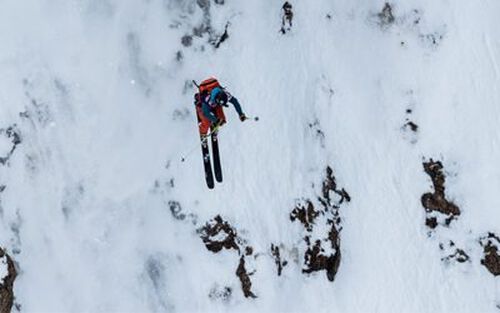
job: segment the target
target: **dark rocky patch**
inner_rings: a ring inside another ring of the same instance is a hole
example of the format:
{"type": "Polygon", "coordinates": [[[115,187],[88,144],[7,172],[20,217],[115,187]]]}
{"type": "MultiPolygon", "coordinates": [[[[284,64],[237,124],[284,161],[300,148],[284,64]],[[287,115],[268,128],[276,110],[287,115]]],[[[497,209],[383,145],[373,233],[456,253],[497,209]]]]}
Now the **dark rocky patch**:
{"type": "Polygon", "coordinates": [[[277,266],[277,273],[280,277],[283,269],[288,263],[286,260],[282,260],[282,258],[280,252],[280,247],[273,244],[271,246],[271,253],[274,258],[276,266],[277,266]]]}
{"type": "Polygon", "coordinates": [[[437,218],[435,217],[429,217],[427,218],[426,219],[426,223],[425,221],[426,226],[427,226],[432,229],[435,229],[438,225],[437,218]]]}
{"type": "Polygon", "coordinates": [[[282,23],[280,31],[283,34],[285,34],[291,30],[292,26],[293,16],[292,5],[287,1],[283,4],[282,9],[282,23]]]}
{"type": "Polygon", "coordinates": [[[239,264],[236,271],[236,275],[237,275],[241,283],[243,292],[245,297],[256,298],[258,297],[251,291],[252,283],[250,279],[250,276],[254,274],[254,272],[250,273],[249,274],[245,266],[245,257],[241,255],[240,259],[239,264]]]}
{"type": "Polygon", "coordinates": [[[307,200],[302,202],[299,202],[290,214],[290,220],[292,221],[299,220],[303,224],[307,231],[312,231],[314,222],[314,220],[320,213],[315,210],[314,206],[311,201],[307,200]]]}
{"type": "Polygon", "coordinates": [[[170,211],[173,217],[178,220],[183,220],[186,218],[186,214],[182,213],[182,208],[179,202],[177,201],[169,201],[168,204],[170,211]]]}
{"type": "Polygon", "coordinates": [[[330,207],[336,209],[340,208],[340,203],[341,205],[344,201],[351,202],[351,197],[344,188],[338,189],[337,188],[335,177],[334,177],[332,168],[329,166],[327,166],[326,171],[326,176],[323,182],[322,187],[322,198],[318,198],[323,205],[326,211],[330,207]],[[334,204],[332,201],[331,192],[337,194],[340,198],[334,204]]]}
{"type": "Polygon", "coordinates": [[[485,266],[494,276],[500,276],[500,255],[499,251],[500,243],[500,238],[493,233],[488,233],[488,235],[484,237],[480,238],[480,243],[484,250],[484,256],[482,260],[481,259],[481,264],[485,266]]]}
{"type": "MultiPolygon", "coordinates": [[[[333,254],[327,255],[321,245],[321,241],[317,239],[313,246],[309,246],[305,253],[305,258],[304,263],[305,267],[302,271],[305,273],[311,273],[315,271],[319,271],[324,270],[327,272],[327,276],[328,280],[333,281],[338,270],[340,263],[341,255],[340,250],[333,254]]],[[[309,243],[309,238],[305,240],[309,243]]]]}
{"type": "Polygon", "coordinates": [[[235,273],[238,277],[241,283],[243,293],[245,297],[256,298],[256,295],[251,290],[252,283],[251,282],[250,277],[255,272],[249,273],[245,267],[246,257],[249,257],[253,255],[253,247],[246,245],[246,241],[239,237],[235,228],[231,226],[228,222],[223,220],[218,214],[217,216],[200,228],[198,232],[207,249],[215,253],[217,253],[224,249],[229,250],[235,250],[241,258],[235,273]]]}
{"type": "Polygon", "coordinates": [[[445,253],[445,256],[441,258],[441,261],[443,261],[447,263],[455,262],[462,263],[469,261],[470,257],[469,256],[464,250],[457,247],[455,243],[451,240],[450,240],[446,243],[441,242],[439,245],[439,249],[445,253]]]}
{"type": "MultiPolygon", "coordinates": [[[[0,282],[0,313],[7,313],[11,312],[12,307],[14,303],[14,298],[13,287],[15,279],[16,279],[17,273],[14,263],[12,259],[4,250],[0,248],[0,256],[2,264],[5,257],[8,274],[4,277],[2,282],[0,282]]],[[[1,266],[5,266],[3,263],[1,266]]]]}
{"type": "MultiPolygon", "coordinates": [[[[410,89],[406,92],[406,96],[409,97],[407,107],[405,111],[406,115],[405,122],[401,128],[404,138],[410,141],[410,143],[415,144],[417,141],[417,135],[419,127],[414,121],[411,115],[412,115],[414,106],[415,106],[414,91],[410,89]]],[[[404,45],[404,42],[401,43],[404,45]]]]}
{"type": "Polygon", "coordinates": [[[14,125],[10,126],[5,129],[0,129],[0,136],[4,136],[8,139],[9,139],[12,145],[10,149],[6,155],[4,156],[0,156],[0,163],[1,165],[5,165],[14,153],[18,145],[22,143],[21,136],[19,130],[18,131],[17,127],[15,123],[14,125]]]}
{"type": "Polygon", "coordinates": [[[390,4],[386,2],[383,7],[382,11],[377,14],[378,20],[379,25],[382,27],[387,27],[394,23],[395,22],[395,18],[393,14],[393,8],[390,4]]]}
{"type": "Polygon", "coordinates": [[[460,263],[463,263],[469,260],[470,258],[465,252],[464,250],[460,249],[456,249],[454,253],[449,255],[443,259],[441,260],[444,260],[449,261],[454,260],[460,263]]]}
{"type": "Polygon", "coordinates": [[[236,230],[226,221],[223,220],[219,214],[214,219],[204,225],[206,226],[201,227],[198,231],[207,249],[215,253],[216,253],[224,249],[230,250],[233,249],[240,253],[240,248],[238,244],[240,240],[238,239],[236,230]],[[221,234],[224,238],[222,240],[214,238],[221,237],[221,234]]]}
{"type": "Polygon", "coordinates": [[[230,25],[230,23],[228,21],[225,26],[224,32],[219,36],[217,36],[210,41],[214,46],[216,49],[220,47],[221,44],[229,38],[228,29],[228,28],[230,25]]]}
{"type": "Polygon", "coordinates": [[[427,213],[428,219],[431,219],[433,214],[440,213],[446,216],[445,225],[448,226],[454,218],[460,215],[460,209],[452,202],[446,199],[445,192],[445,176],[443,172],[443,166],[441,162],[430,159],[428,162],[424,162],[423,164],[425,172],[431,177],[435,192],[422,195],[421,202],[427,213]]]}
{"type": "Polygon", "coordinates": [[[322,182],[321,195],[317,199],[319,205],[315,205],[311,200],[305,200],[301,206],[297,206],[292,212],[291,217],[292,221],[299,220],[304,226],[306,233],[304,240],[306,247],[304,254],[304,262],[302,272],[307,274],[318,271],[325,270],[328,280],[333,281],[338,270],[341,258],[340,243],[341,220],[339,212],[340,205],[346,201],[348,202],[352,199],[345,189],[338,189],[332,168],[328,166],[326,169],[326,176],[322,182]],[[318,222],[324,223],[329,229],[328,233],[323,236],[313,239],[313,231],[318,222]]]}
{"type": "Polygon", "coordinates": [[[409,121],[403,126],[408,129],[408,127],[411,131],[416,132],[417,132],[418,128],[418,124],[417,126],[414,122],[411,121],[409,121]]]}

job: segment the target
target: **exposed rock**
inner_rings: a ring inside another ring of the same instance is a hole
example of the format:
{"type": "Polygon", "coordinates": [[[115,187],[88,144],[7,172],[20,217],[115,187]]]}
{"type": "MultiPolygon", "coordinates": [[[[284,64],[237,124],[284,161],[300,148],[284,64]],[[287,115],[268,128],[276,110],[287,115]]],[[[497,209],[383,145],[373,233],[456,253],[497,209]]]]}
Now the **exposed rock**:
{"type": "Polygon", "coordinates": [[[409,128],[411,131],[416,132],[417,132],[418,128],[418,124],[417,126],[414,122],[410,121],[408,121],[405,125],[405,127],[409,128]]]}
{"type": "Polygon", "coordinates": [[[436,217],[431,217],[429,218],[430,217],[426,218],[426,223],[425,221],[426,226],[427,226],[432,229],[434,229],[438,226],[437,219],[436,217]]]}
{"type": "Polygon", "coordinates": [[[302,205],[298,205],[292,212],[291,217],[292,221],[298,220],[303,224],[305,229],[308,234],[304,236],[304,240],[306,247],[304,254],[304,262],[302,272],[308,274],[313,272],[325,270],[328,280],[333,281],[338,270],[341,258],[340,243],[341,219],[339,213],[340,205],[345,201],[349,202],[351,199],[348,193],[343,189],[338,189],[331,167],[326,167],[326,176],[322,183],[321,195],[317,199],[320,206],[318,207],[310,200],[303,201],[302,205]],[[329,229],[328,233],[323,236],[313,239],[312,238],[314,227],[322,223],[329,229]]]}
{"type": "Polygon", "coordinates": [[[169,208],[173,217],[178,220],[184,220],[186,216],[183,212],[182,214],[182,209],[180,203],[176,201],[170,201],[168,202],[169,208]]]}
{"type": "Polygon", "coordinates": [[[500,256],[499,252],[500,242],[500,238],[492,233],[488,233],[488,235],[480,239],[480,242],[484,250],[484,256],[482,260],[481,259],[481,264],[485,266],[494,276],[500,276],[500,256]]]}
{"type": "MultiPolygon", "coordinates": [[[[327,272],[327,276],[328,280],[333,281],[338,270],[340,264],[341,254],[339,250],[332,254],[324,254],[324,250],[321,245],[321,241],[317,239],[315,243],[311,248],[310,244],[305,253],[305,258],[304,263],[305,267],[302,271],[305,273],[311,273],[315,271],[319,271],[324,270],[327,272]]],[[[332,247],[337,246],[332,242],[332,247]]]]}
{"type": "Polygon", "coordinates": [[[253,249],[251,246],[245,245],[245,241],[238,236],[236,231],[228,222],[223,220],[218,214],[215,218],[208,222],[203,227],[198,230],[199,234],[208,250],[217,253],[224,249],[237,251],[240,258],[239,264],[235,273],[238,277],[241,283],[243,293],[245,297],[255,298],[257,297],[251,290],[252,283],[251,282],[250,277],[253,273],[248,273],[245,264],[245,257],[250,257],[253,253],[253,249]]]}
{"type": "MultiPolygon", "coordinates": [[[[332,168],[329,166],[327,166],[326,171],[326,177],[323,182],[322,189],[322,195],[324,200],[326,200],[326,206],[327,205],[335,208],[339,208],[341,204],[345,201],[350,202],[351,198],[350,196],[344,188],[338,190],[332,168]],[[332,202],[331,195],[331,191],[341,197],[336,204],[332,202]]],[[[318,200],[322,200],[321,198],[318,200]]],[[[325,204],[321,201],[324,205],[325,204]]]]}
{"type": "Polygon", "coordinates": [[[320,213],[315,210],[314,206],[311,201],[307,200],[305,202],[299,203],[296,206],[290,214],[290,218],[292,222],[298,220],[303,224],[307,231],[311,232],[313,228],[314,220],[320,213]]]}
{"type": "Polygon", "coordinates": [[[226,23],[224,31],[220,36],[217,36],[211,40],[211,42],[214,46],[216,49],[220,47],[221,44],[229,38],[228,28],[230,25],[229,21],[228,23],[226,23]]]}
{"type": "Polygon", "coordinates": [[[252,283],[250,279],[250,276],[254,274],[252,273],[248,273],[245,267],[245,257],[241,255],[240,259],[239,264],[236,271],[236,275],[238,276],[241,283],[243,292],[245,297],[247,297],[256,298],[256,296],[251,290],[252,283]]]}
{"type": "Polygon", "coordinates": [[[273,256],[275,260],[275,263],[277,267],[277,273],[280,277],[283,269],[288,263],[286,260],[282,260],[281,254],[280,251],[280,247],[276,246],[273,243],[271,246],[271,253],[273,256]]]}
{"type": "MultiPolygon", "coordinates": [[[[453,219],[460,215],[460,209],[452,202],[446,199],[445,194],[445,176],[443,172],[443,166],[441,162],[430,159],[428,162],[424,162],[423,164],[425,172],[431,177],[434,188],[434,192],[424,194],[421,198],[421,202],[428,215],[437,212],[446,215],[445,225],[449,225],[453,219]]],[[[426,223],[429,227],[434,225],[434,221],[429,224],[426,223]]],[[[429,215],[427,219],[430,219],[429,215]]]]}
{"type": "Polygon", "coordinates": [[[442,259],[444,261],[450,261],[454,260],[460,263],[462,263],[467,262],[470,258],[464,250],[460,249],[456,249],[454,253],[449,255],[442,259]]]}
{"type": "Polygon", "coordinates": [[[7,313],[11,311],[14,301],[13,285],[17,275],[17,272],[13,261],[9,255],[2,249],[0,247],[0,266],[5,267],[2,271],[5,276],[0,279],[0,313],[7,313]]]}
{"type": "Polygon", "coordinates": [[[219,214],[212,221],[205,223],[207,224],[198,230],[198,231],[207,249],[215,253],[219,252],[224,248],[228,250],[233,249],[239,252],[241,251],[237,243],[238,240],[236,230],[230,226],[228,222],[223,220],[219,214]]]}

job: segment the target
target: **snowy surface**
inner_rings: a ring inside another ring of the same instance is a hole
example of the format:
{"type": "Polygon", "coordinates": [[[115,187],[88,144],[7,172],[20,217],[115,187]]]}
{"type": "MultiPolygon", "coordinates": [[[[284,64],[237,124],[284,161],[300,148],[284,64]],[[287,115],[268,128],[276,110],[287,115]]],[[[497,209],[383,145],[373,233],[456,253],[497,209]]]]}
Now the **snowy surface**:
{"type": "MultiPolygon", "coordinates": [[[[500,233],[500,131],[500,54],[499,1],[432,0],[393,1],[394,22],[382,26],[378,14],[383,9],[384,1],[339,0],[293,1],[294,21],[290,33],[280,34],[282,1],[214,1],[10,0],[0,2],[0,129],[16,124],[23,140],[5,165],[0,165],[0,185],[7,186],[0,194],[2,230],[0,241],[21,268],[15,283],[15,297],[25,312],[500,312],[500,282],[482,266],[479,238],[489,232],[500,233]],[[301,271],[302,254],[293,262],[293,248],[302,243],[302,228],[288,217],[297,199],[315,197],[326,166],[332,166],[339,185],[348,191],[353,201],[342,207],[341,266],[333,283],[321,272],[305,275],[301,271]],[[240,123],[233,109],[225,110],[229,122],[219,133],[225,182],[208,191],[198,150],[181,163],[180,157],[199,143],[190,80],[200,80],[214,74],[240,101],[246,114],[260,116],[260,121],[240,123]],[[215,254],[207,250],[195,230],[218,213],[231,223],[256,251],[264,255],[253,262],[252,288],[258,299],[244,298],[235,272],[239,256],[227,251],[215,254]],[[423,172],[422,162],[430,157],[442,161],[446,172],[446,193],[463,212],[449,227],[428,230],[420,197],[433,189],[429,177],[423,172]],[[439,245],[452,240],[471,257],[466,263],[445,263],[439,245]],[[278,278],[274,261],[268,254],[272,242],[290,247],[288,266],[278,278]],[[181,44],[181,38],[208,19],[215,35],[194,36],[188,47],[181,44]],[[211,290],[227,286],[234,290],[227,302],[208,297],[211,290]],[[216,49],[207,41],[221,34],[229,21],[229,38],[216,49]],[[186,218],[178,219],[171,214],[168,201],[178,201],[186,218]],[[416,133],[404,126],[408,119],[418,125],[416,133]],[[205,13],[198,4],[211,3],[205,13]]],[[[0,158],[12,142],[0,136],[0,158]]]]}
{"type": "Polygon", "coordinates": [[[3,283],[5,278],[8,274],[8,262],[7,257],[5,254],[4,256],[0,258],[0,280],[3,285],[3,283]]]}
{"type": "Polygon", "coordinates": [[[9,154],[10,151],[12,146],[11,142],[5,137],[0,137],[0,157],[4,157],[9,154]]]}

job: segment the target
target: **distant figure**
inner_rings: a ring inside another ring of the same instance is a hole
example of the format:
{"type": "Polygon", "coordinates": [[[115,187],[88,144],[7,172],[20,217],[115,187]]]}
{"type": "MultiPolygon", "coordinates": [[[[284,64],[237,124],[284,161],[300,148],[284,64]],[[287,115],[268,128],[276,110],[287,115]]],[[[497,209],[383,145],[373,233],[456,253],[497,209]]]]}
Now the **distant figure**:
{"type": "Polygon", "coordinates": [[[209,130],[215,131],[226,122],[226,119],[223,111],[223,107],[228,107],[227,102],[230,102],[234,107],[239,116],[239,117],[242,122],[246,120],[247,118],[243,112],[238,100],[222,87],[215,78],[208,78],[200,83],[199,87],[199,92],[195,94],[194,98],[199,124],[199,131],[201,136],[206,136],[209,130]]]}

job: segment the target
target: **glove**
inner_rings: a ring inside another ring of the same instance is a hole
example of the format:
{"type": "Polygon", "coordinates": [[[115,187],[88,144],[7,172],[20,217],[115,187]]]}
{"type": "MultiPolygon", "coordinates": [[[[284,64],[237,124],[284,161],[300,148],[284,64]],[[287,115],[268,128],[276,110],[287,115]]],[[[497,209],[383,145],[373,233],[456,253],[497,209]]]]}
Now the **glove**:
{"type": "Polygon", "coordinates": [[[245,121],[247,118],[245,114],[241,114],[239,117],[241,122],[245,121]]]}

